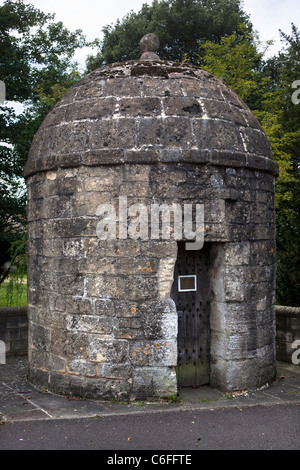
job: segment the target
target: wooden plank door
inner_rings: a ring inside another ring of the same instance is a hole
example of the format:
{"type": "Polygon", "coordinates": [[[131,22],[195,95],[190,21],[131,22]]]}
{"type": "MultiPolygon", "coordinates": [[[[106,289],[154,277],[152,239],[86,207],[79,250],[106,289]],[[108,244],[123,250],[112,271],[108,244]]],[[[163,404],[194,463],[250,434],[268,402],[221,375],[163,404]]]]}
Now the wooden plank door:
{"type": "Polygon", "coordinates": [[[207,244],[200,250],[185,250],[185,243],[179,241],[177,261],[175,266],[174,281],[172,288],[171,295],[176,304],[178,315],[178,354],[177,377],[178,387],[193,386],[199,386],[209,383],[210,334],[209,315],[209,247],[207,244]],[[185,290],[192,286],[193,278],[180,278],[180,286],[177,279],[181,276],[189,276],[196,276],[195,290],[185,290]],[[181,292],[180,287],[184,289],[181,292]]]}

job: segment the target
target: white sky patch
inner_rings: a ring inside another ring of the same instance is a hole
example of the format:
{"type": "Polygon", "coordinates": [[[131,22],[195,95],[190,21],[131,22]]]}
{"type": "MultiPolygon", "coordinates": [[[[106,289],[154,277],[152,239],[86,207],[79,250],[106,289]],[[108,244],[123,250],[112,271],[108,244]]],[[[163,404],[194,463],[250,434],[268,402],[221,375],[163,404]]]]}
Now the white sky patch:
{"type": "MultiPolygon", "coordinates": [[[[24,3],[29,3],[46,13],[55,13],[55,21],[62,21],[65,26],[72,31],[80,28],[89,42],[96,38],[101,39],[103,36],[101,31],[104,26],[116,23],[117,19],[121,20],[132,11],[137,12],[141,9],[143,4],[152,4],[151,0],[128,0],[125,2],[122,0],[85,0],[83,3],[82,0],[28,0],[24,3]]],[[[262,42],[272,39],[276,42],[269,50],[267,57],[274,55],[283,47],[279,36],[279,29],[283,30],[286,34],[291,34],[291,24],[293,21],[299,28],[299,0],[243,0],[242,5],[243,9],[249,16],[262,42]]],[[[96,54],[96,50],[92,51],[85,48],[76,53],[75,59],[79,64],[81,70],[85,70],[85,60],[88,54],[96,54]]],[[[0,0],[0,6],[5,2],[0,0]]]]}

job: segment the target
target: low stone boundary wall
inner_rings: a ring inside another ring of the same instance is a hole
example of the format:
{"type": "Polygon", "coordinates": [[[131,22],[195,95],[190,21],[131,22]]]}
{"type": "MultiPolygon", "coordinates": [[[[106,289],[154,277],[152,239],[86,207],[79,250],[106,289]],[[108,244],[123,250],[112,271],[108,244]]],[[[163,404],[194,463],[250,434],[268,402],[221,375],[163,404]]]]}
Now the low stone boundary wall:
{"type": "MultiPolygon", "coordinates": [[[[0,340],[5,342],[7,356],[18,355],[26,355],[28,344],[28,333],[27,306],[23,307],[8,307],[0,308],[0,340]]],[[[277,360],[292,363],[292,355],[295,350],[292,346],[296,340],[300,341],[300,307],[296,307],[276,306],[276,348],[277,360]]]]}
{"type": "Polygon", "coordinates": [[[276,352],[277,360],[286,362],[293,363],[292,358],[293,354],[299,346],[299,345],[296,346],[294,342],[298,340],[300,342],[300,307],[296,307],[276,306],[276,352]]]}
{"type": "Polygon", "coordinates": [[[22,355],[26,355],[28,350],[28,331],[27,308],[26,306],[24,307],[6,307],[0,308],[0,341],[5,342],[5,350],[6,356],[22,355]]]}

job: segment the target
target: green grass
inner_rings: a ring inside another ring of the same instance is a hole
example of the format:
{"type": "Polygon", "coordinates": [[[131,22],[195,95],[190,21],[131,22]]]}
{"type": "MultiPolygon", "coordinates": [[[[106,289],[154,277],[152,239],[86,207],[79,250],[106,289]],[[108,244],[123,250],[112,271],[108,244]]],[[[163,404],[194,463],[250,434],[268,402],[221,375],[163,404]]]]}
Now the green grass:
{"type": "Polygon", "coordinates": [[[7,296],[7,288],[8,282],[3,282],[0,287],[0,307],[17,306],[26,306],[27,304],[27,283],[23,283],[21,287],[21,294],[17,296],[17,292],[14,292],[12,303],[11,305],[9,302],[7,296]]]}

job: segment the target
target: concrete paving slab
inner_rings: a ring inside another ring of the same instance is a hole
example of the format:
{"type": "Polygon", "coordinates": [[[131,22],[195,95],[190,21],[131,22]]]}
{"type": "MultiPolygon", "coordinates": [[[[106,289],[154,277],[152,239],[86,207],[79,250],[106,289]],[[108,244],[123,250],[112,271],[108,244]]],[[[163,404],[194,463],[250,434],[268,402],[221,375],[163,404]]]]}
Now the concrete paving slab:
{"type": "Polygon", "coordinates": [[[184,402],[195,403],[204,403],[208,402],[222,399],[226,399],[226,395],[218,390],[212,388],[208,386],[202,386],[195,388],[191,387],[187,387],[179,389],[179,399],[184,402]]]}
{"type": "Polygon", "coordinates": [[[169,402],[165,400],[153,402],[129,402],[115,403],[93,400],[77,399],[55,395],[44,390],[37,389],[27,381],[27,357],[22,357],[8,358],[6,365],[0,365],[0,421],[7,422],[18,422],[34,420],[48,420],[106,416],[111,415],[122,415],[166,412],[167,411],[202,409],[210,410],[228,408],[242,408],[260,405],[285,404],[300,404],[300,367],[284,363],[278,363],[277,371],[277,377],[273,384],[260,390],[239,392],[226,394],[209,386],[204,386],[196,388],[180,388],[177,399],[169,402]]]}

